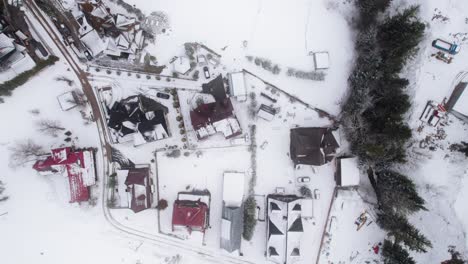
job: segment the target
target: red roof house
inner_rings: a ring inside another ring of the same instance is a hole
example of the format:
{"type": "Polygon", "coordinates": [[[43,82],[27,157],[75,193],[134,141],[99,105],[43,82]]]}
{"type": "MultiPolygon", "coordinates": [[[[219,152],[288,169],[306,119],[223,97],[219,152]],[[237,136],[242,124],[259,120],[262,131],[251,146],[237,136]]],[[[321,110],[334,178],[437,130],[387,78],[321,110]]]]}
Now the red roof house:
{"type": "Polygon", "coordinates": [[[173,232],[176,227],[180,227],[187,228],[189,232],[194,231],[199,231],[204,232],[207,226],[208,207],[206,203],[200,201],[182,200],[176,200],[174,203],[172,221],[172,226],[173,232]]]}
{"type": "Polygon", "coordinates": [[[203,139],[216,133],[223,133],[226,138],[234,137],[242,133],[238,120],[233,113],[234,109],[230,99],[225,97],[222,101],[199,105],[195,110],[190,111],[190,115],[192,126],[196,130],[198,139],[203,139]]]}
{"type": "Polygon", "coordinates": [[[121,170],[117,171],[117,175],[119,176],[119,187],[118,188],[122,206],[127,206],[136,213],[146,209],[150,208],[153,202],[152,181],[150,175],[150,167],[142,167],[140,168],[133,168],[126,170],[121,170]],[[120,181],[124,181],[122,185],[120,181]]]}
{"type": "Polygon", "coordinates": [[[94,185],[96,180],[96,177],[94,165],[94,155],[92,150],[88,149],[75,151],[75,150],[69,147],[52,149],[51,155],[42,160],[38,160],[33,166],[33,169],[44,175],[55,174],[59,174],[68,177],[70,190],[70,203],[86,201],[89,200],[89,191],[88,187],[94,185]]]}

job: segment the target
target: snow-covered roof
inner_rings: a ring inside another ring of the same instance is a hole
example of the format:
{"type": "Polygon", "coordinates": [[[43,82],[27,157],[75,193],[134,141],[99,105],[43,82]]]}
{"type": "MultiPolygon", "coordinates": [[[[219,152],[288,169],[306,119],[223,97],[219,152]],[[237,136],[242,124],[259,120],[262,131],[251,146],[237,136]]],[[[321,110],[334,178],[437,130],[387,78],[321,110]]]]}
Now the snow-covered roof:
{"type": "Polygon", "coordinates": [[[464,92],[462,92],[460,96],[456,102],[453,108],[453,110],[454,110],[466,116],[468,116],[468,89],[465,89],[464,92]]]}
{"type": "Polygon", "coordinates": [[[229,252],[232,252],[240,249],[242,239],[241,236],[243,229],[243,207],[235,207],[237,208],[223,206],[222,211],[221,232],[220,243],[220,247],[224,249],[229,252]]]}
{"type": "Polygon", "coordinates": [[[87,150],[82,152],[83,156],[82,158],[84,164],[82,164],[81,173],[83,180],[85,186],[91,186],[95,185],[96,181],[95,167],[94,164],[94,156],[92,151],[87,150]]]}
{"type": "Polygon", "coordinates": [[[135,35],[134,41],[138,49],[142,49],[143,48],[144,40],[145,39],[143,33],[143,32],[144,31],[140,30],[136,32],[135,35]]]}
{"type": "Polygon", "coordinates": [[[127,190],[127,186],[125,183],[126,179],[128,175],[128,170],[118,170],[116,171],[117,177],[117,187],[119,199],[118,200],[120,207],[128,208],[131,206],[130,202],[131,200],[130,193],[125,190],[127,190]]]}
{"type": "Polygon", "coordinates": [[[341,178],[340,186],[344,187],[351,186],[355,186],[359,185],[360,179],[360,172],[358,166],[358,160],[357,156],[352,158],[343,158],[339,159],[339,160],[341,164],[340,178],[341,178]]]}
{"type": "Polygon", "coordinates": [[[125,36],[121,34],[122,35],[120,35],[116,38],[115,42],[119,48],[124,49],[125,49],[125,50],[130,48],[130,43],[125,36]]]}
{"type": "Polygon", "coordinates": [[[313,54],[315,55],[314,56],[315,68],[318,69],[328,69],[329,67],[330,62],[329,60],[329,56],[328,52],[317,52],[313,54]]]}
{"type": "Polygon", "coordinates": [[[233,73],[230,73],[229,76],[230,91],[232,96],[236,97],[240,101],[245,101],[247,98],[247,89],[245,80],[243,72],[237,72],[233,73]]]}
{"type": "Polygon", "coordinates": [[[178,200],[198,201],[200,201],[208,205],[209,207],[210,202],[210,198],[208,194],[189,193],[186,193],[182,192],[178,194],[178,200]]]}
{"type": "Polygon", "coordinates": [[[221,239],[229,240],[230,238],[231,225],[231,221],[226,219],[222,219],[221,228],[221,239]]]}
{"type": "Polygon", "coordinates": [[[95,30],[93,29],[84,35],[80,38],[82,42],[91,52],[93,56],[96,56],[103,52],[105,48],[104,42],[103,41],[95,30]]]}
{"type": "Polygon", "coordinates": [[[300,249],[303,230],[302,217],[302,205],[301,198],[293,195],[269,195],[267,199],[268,216],[267,235],[267,259],[276,263],[284,264],[293,263],[299,259],[301,255],[300,249]]]}
{"type": "Polygon", "coordinates": [[[236,172],[224,172],[223,191],[223,201],[227,207],[239,207],[241,206],[244,194],[244,188],[245,174],[236,172]]]}
{"type": "Polygon", "coordinates": [[[109,38],[107,40],[106,46],[104,52],[107,55],[113,56],[117,56],[117,57],[121,55],[121,51],[117,46],[114,40],[109,38]]]}
{"type": "Polygon", "coordinates": [[[186,74],[190,69],[190,62],[188,58],[184,56],[179,57],[173,61],[174,70],[179,73],[182,74],[186,74]]]}
{"type": "Polygon", "coordinates": [[[130,25],[135,24],[136,20],[135,18],[129,18],[122,14],[118,14],[116,18],[116,27],[120,29],[125,29],[125,27],[132,26],[130,25]]]}
{"type": "Polygon", "coordinates": [[[87,17],[82,17],[80,26],[79,31],[80,36],[82,36],[88,33],[93,30],[93,27],[91,26],[86,18],[87,17]]]}
{"type": "Polygon", "coordinates": [[[99,5],[98,5],[92,10],[91,15],[98,17],[102,19],[105,19],[110,16],[110,13],[106,10],[105,6],[99,5]]]}
{"type": "Polygon", "coordinates": [[[263,104],[260,107],[258,113],[257,111],[257,116],[263,119],[268,121],[272,121],[274,119],[275,115],[275,110],[270,107],[263,104]]]}
{"type": "Polygon", "coordinates": [[[11,38],[2,33],[1,35],[0,33],[0,59],[10,53],[15,50],[15,47],[13,43],[14,41],[15,40],[11,38]]]}

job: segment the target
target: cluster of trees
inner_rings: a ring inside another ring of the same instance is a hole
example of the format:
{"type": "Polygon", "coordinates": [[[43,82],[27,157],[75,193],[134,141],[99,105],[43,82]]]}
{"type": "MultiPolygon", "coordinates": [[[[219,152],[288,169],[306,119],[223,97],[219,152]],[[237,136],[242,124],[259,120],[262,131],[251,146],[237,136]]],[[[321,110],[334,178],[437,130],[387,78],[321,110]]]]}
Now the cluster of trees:
{"type": "Polygon", "coordinates": [[[309,72],[298,70],[294,68],[288,68],[287,73],[288,76],[297,77],[295,78],[304,79],[318,81],[323,81],[325,78],[325,73],[322,71],[309,71],[309,72]]]}
{"type": "MultiPolygon", "coordinates": [[[[35,67],[18,75],[14,78],[10,80],[0,84],[0,96],[10,96],[13,90],[18,87],[26,83],[29,79],[48,66],[55,64],[59,59],[56,57],[51,55],[48,59],[37,62],[35,67]]],[[[4,101],[0,98],[0,103],[4,101]]]]}
{"type": "Polygon", "coordinates": [[[123,8],[129,13],[135,14],[140,21],[143,21],[145,17],[145,16],[142,11],[138,8],[135,7],[135,5],[131,5],[127,3],[123,0],[111,0],[111,2],[115,2],[123,8]]]}
{"type": "Polygon", "coordinates": [[[260,57],[246,56],[247,60],[250,62],[256,63],[254,64],[258,66],[259,66],[268,71],[276,75],[280,73],[281,71],[281,69],[279,65],[274,63],[269,59],[260,57]]]}
{"type": "Polygon", "coordinates": [[[359,15],[357,26],[358,32],[356,43],[357,61],[349,79],[350,92],[342,107],[342,122],[347,137],[351,144],[351,151],[358,156],[363,164],[368,167],[369,178],[377,194],[379,211],[378,222],[383,229],[387,231],[392,239],[385,241],[383,248],[384,263],[415,263],[408,253],[407,249],[425,253],[432,243],[408,221],[407,216],[420,210],[425,210],[424,201],[419,195],[411,179],[395,170],[395,166],[406,162],[406,148],[409,140],[412,136],[411,130],[405,121],[405,115],[412,104],[405,90],[409,82],[399,76],[408,59],[412,57],[417,50],[417,46],[424,34],[425,26],[417,17],[418,7],[410,7],[395,15],[380,19],[380,17],[390,4],[391,0],[357,0],[359,15]]]}

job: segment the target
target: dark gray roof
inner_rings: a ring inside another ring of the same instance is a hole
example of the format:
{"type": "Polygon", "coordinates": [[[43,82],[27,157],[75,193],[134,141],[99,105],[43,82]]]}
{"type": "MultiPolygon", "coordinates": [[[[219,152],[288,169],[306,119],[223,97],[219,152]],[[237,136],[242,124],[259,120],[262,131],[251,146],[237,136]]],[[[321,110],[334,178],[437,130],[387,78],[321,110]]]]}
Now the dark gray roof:
{"type": "Polygon", "coordinates": [[[241,237],[243,230],[243,207],[227,207],[223,206],[222,213],[222,218],[231,222],[230,235],[229,239],[225,239],[221,237],[220,247],[229,252],[232,252],[240,249],[241,241],[241,237]]]}
{"type": "Polygon", "coordinates": [[[297,217],[291,226],[288,231],[293,232],[303,232],[303,226],[301,217],[297,217]]]}
{"type": "Polygon", "coordinates": [[[227,98],[222,75],[220,73],[220,75],[211,81],[202,85],[202,89],[203,93],[212,94],[215,99],[216,102],[222,102],[227,98]]]}
{"type": "Polygon", "coordinates": [[[333,135],[331,128],[313,128],[299,128],[291,129],[290,136],[290,152],[291,158],[295,164],[304,164],[320,166],[332,160],[336,150],[340,146],[333,135]]]}

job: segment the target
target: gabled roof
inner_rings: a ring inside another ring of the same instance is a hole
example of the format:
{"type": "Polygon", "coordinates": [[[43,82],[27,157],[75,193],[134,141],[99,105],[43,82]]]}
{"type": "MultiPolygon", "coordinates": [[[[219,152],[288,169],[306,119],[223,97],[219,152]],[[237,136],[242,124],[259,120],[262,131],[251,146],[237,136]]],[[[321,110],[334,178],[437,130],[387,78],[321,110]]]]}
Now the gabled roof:
{"type": "Polygon", "coordinates": [[[180,200],[176,200],[174,203],[173,209],[172,226],[180,226],[189,228],[191,230],[199,230],[204,232],[207,222],[207,217],[208,207],[205,203],[197,201],[180,200]]]}
{"type": "Polygon", "coordinates": [[[301,204],[302,199],[300,197],[293,195],[267,195],[268,226],[267,224],[267,242],[266,247],[268,260],[281,264],[285,264],[294,263],[300,256],[300,250],[301,238],[303,231],[301,204]]]}
{"type": "Polygon", "coordinates": [[[243,231],[243,207],[226,207],[224,204],[222,211],[221,236],[220,246],[228,252],[232,252],[240,249],[241,243],[241,235],[243,231]]]}
{"type": "Polygon", "coordinates": [[[40,172],[45,172],[50,171],[55,172],[59,168],[66,171],[68,177],[70,190],[70,203],[85,201],[89,200],[89,192],[88,187],[94,185],[96,180],[94,164],[94,156],[91,150],[83,150],[75,151],[69,147],[63,148],[53,149],[50,156],[43,160],[38,160],[33,166],[34,169],[40,172]]]}
{"type": "Polygon", "coordinates": [[[203,127],[207,124],[210,124],[227,118],[233,115],[233,107],[231,102],[229,98],[225,98],[222,102],[217,102],[205,104],[202,104],[192,111],[190,113],[192,124],[195,129],[203,127]]]}
{"type": "Polygon", "coordinates": [[[0,62],[4,60],[11,54],[15,51],[14,39],[10,38],[4,34],[2,34],[4,33],[0,34],[0,62]]]}
{"type": "Polygon", "coordinates": [[[360,172],[358,166],[358,157],[349,157],[347,158],[338,158],[336,161],[337,165],[336,168],[335,179],[337,186],[343,187],[347,187],[358,186],[360,182],[360,172]]]}
{"type": "Polygon", "coordinates": [[[319,166],[324,164],[332,160],[339,145],[333,134],[332,128],[324,128],[310,127],[308,128],[295,128],[290,130],[290,155],[295,164],[305,164],[319,166]]]}

